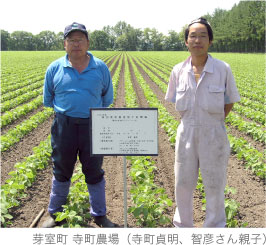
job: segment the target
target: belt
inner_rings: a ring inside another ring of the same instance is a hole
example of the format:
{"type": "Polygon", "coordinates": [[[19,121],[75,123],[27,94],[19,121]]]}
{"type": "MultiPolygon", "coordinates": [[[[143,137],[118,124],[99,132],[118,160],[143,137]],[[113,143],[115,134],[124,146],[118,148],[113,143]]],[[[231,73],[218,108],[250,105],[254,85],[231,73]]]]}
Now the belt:
{"type": "Polygon", "coordinates": [[[83,124],[89,124],[90,120],[90,118],[82,118],[72,117],[56,112],[55,115],[55,117],[62,119],[67,121],[67,123],[76,124],[82,125],[83,124]]]}

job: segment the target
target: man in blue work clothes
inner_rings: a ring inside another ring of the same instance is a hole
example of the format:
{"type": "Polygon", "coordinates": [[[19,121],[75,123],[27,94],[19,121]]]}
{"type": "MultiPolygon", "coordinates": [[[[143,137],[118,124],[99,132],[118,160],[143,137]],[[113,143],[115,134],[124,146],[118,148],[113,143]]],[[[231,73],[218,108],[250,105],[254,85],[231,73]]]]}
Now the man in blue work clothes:
{"type": "Polygon", "coordinates": [[[76,161],[78,155],[82,166],[82,170],[85,176],[85,180],[88,188],[91,208],[90,212],[93,217],[96,224],[101,227],[113,227],[115,226],[106,216],[105,183],[104,176],[104,172],[102,168],[103,157],[90,157],[90,130],[89,126],[90,108],[95,107],[108,107],[113,101],[113,90],[111,76],[108,68],[105,63],[88,52],[89,44],[88,33],[84,25],[75,22],[65,28],[64,33],[64,47],[67,54],[63,57],[51,63],[47,70],[44,85],[44,106],[54,108],[55,114],[55,118],[51,127],[52,159],[54,164],[52,186],[48,211],[50,215],[44,222],[42,227],[50,228],[59,224],[55,220],[55,213],[63,210],[62,205],[66,204],[71,179],[76,161]]]}

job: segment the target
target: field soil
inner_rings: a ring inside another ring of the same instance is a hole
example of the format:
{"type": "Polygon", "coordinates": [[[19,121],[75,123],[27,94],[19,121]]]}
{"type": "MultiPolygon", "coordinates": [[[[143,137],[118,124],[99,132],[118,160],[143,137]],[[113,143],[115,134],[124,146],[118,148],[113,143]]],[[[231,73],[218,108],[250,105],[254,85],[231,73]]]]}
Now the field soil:
{"type": "MultiPolygon", "coordinates": [[[[241,224],[247,223],[247,227],[258,228],[266,227],[265,218],[265,183],[244,167],[244,163],[240,161],[232,154],[229,161],[228,168],[228,179],[227,184],[237,190],[237,194],[229,196],[239,203],[239,210],[237,218],[241,224]]],[[[43,208],[45,213],[35,227],[40,227],[45,218],[48,215],[47,210],[48,206],[52,175],[52,162],[50,162],[47,168],[39,173],[36,180],[33,184],[26,192],[27,196],[21,199],[19,207],[12,208],[10,212],[14,218],[9,228],[28,227],[43,208]]],[[[107,214],[110,219],[120,227],[124,227],[123,206],[123,157],[104,157],[104,164],[106,187],[107,214]]],[[[32,148],[38,145],[41,140],[45,140],[50,133],[50,129],[53,118],[52,117],[37,128],[6,152],[2,153],[1,160],[1,184],[4,184],[9,177],[8,173],[14,169],[15,163],[23,161],[24,157],[32,154],[32,148]]],[[[156,162],[157,169],[155,172],[155,178],[156,184],[165,188],[168,197],[174,201],[174,148],[169,142],[166,134],[163,129],[159,127],[159,155],[153,158],[156,162]]],[[[174,105],[169,103],[164,100],[164,95],[158,86],[156,86],[138,64],[138,68],[153,91],[172,116],[179,120],[179,114],[174,110],[174,105]]],[[[204,220],[205,214],[202,210],[202,195],[195,189],[194,196],[194,218],[196,227],[202,227],[204,220]]],[[[125,107],[124,84],[124,72],[125,62],[123,61],[122,69],[120,73],[120,79],[117,91],[117,98],[114,104],[115,107],[125,107]]],[[[148,107],[148,104],[132,70],[132,66],[130,63],[130,68],[134,89],[137,95],[139,107],[148,107]]],[[[132,215],[127,215],[128,227],[137,227],[135,219],[132,215]]],[[[132,183],[129,176],[127,181],[128,195],[127,203],[129,208],[131,204],[129,189],[132,183]]],[[[171,220],[174,214],[175,205],[167,209],[166,214],[171,220]]],[[[91,221],[87,227],[98,227],[91,221]]],[[[127,162],[127,174],[129,171],[131,162],[127,162]]],[[[164,227],[174,227],[171,223],[164,227]]],[[[113,59],[108,65],[112,65],[113,59]]],[[[264,147],[262,144],[258,147],[264,147]]],[[[116,65],[114,71],[118,67],[116,65]]]]}

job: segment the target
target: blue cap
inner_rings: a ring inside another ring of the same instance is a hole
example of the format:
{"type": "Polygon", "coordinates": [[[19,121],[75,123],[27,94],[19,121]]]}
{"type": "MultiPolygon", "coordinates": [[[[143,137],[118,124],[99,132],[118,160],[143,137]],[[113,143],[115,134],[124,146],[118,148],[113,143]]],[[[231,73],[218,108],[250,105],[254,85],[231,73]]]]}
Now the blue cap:
{"type": "Polygon", "coordinates": [[[64,38],[66,38],[71,32],[75,31],[79,31],[83,32],[86,36],[88,39],[88,33],[86,29],[85,25],[77,23],[78,22],[73,22],[72,24],[65,27],[64,34],[64,38]]]}

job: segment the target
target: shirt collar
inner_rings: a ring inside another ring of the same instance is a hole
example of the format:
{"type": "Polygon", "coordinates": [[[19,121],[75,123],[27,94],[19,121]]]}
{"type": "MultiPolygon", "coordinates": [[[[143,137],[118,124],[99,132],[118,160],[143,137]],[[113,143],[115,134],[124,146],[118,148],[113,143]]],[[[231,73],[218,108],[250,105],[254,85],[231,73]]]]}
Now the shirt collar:
{"type": "MultiPolygon", "coordinates": [[[[90,61],[88,67],[87,66],[86,70],[89,69],[93,69],[97,67],[96,63],[94,59],[94,56],[89,52],[86,53],[90,56],[90,61]]],[[[62,66],[67,67],[72,67],[68,59],[68,54],[66,54],[65,57],[64,61],[64,65],[62,66]]]]}
{"type": "Polygon", "coordinates": [[[71,65],[68,59],[68,54],[66,54],[64,59],[64,63],[63,66],[66,67],[71,67],[71,65]]]}
{"type": "MultiPolygon", "coordinates": [[[[208,53],[208,58],[203,70],[203,72],[213,73],[214,68],[213,67],[213,59],[211,55],[209,54],[208,53]]],[[[191,56],[186,60],[185,64],[186,62],[185,70],[188,72],[193,72],[193,70],[191,62],[191,56]]]]}
{"type": "Polygon", "coordinates": [[[209,73],[213,73],[214,69],[214,64],[212,56],[209,54],[208,53],[208,58],[206,64],[205,64],[203,72],[204,72],[204,71],[209,73]]]}

